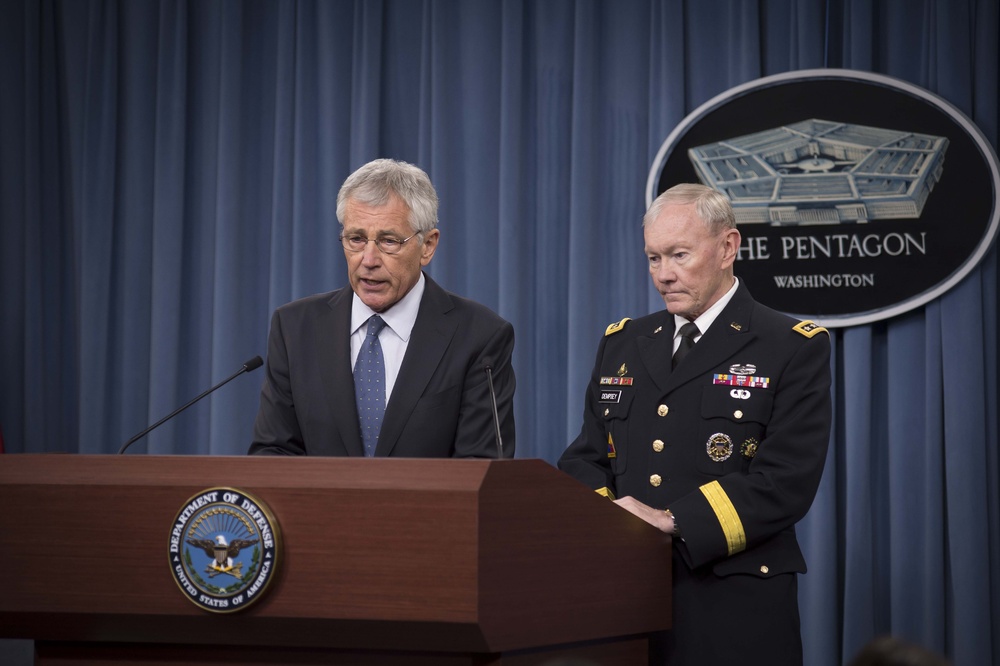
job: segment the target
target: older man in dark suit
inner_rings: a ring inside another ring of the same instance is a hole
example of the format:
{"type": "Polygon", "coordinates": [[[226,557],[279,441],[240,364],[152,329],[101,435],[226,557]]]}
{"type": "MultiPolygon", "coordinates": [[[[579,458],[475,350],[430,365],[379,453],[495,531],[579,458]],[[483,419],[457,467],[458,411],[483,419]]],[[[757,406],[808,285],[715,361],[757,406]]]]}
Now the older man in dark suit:
{"type": "Polygon", "coordinates": [[[425,457],[498,457],[514,456],[513,396],[516,382],[511,364],[514,335],[512,326],[484,306],[445,291],[421,271],[432,260],[439,241],[436,193],[426,173],[412,164],[382,159],[366,164],[350,176],[339,191],[337,210],[351,287],[298,300],[278,308],[271,320],[266,370],[250,454],[425,457]],[[495,391],[500,433],[494,424],[490,383],[495,391]]]}

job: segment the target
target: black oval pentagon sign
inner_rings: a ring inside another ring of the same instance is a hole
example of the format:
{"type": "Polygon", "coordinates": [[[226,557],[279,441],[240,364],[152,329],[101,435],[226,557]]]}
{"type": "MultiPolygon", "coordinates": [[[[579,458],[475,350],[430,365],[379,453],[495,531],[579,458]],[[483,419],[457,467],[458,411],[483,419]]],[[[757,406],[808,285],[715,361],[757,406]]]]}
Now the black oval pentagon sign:
{"type": "Polygon", "coordinates": [[[734,207],[743,240],[735,270],[757,300],[781,311],[837,328],[885,319],[925,304],[957,284],[983,257],[997,233],[998,221],[997,195],[1000,179],[996,154],[979,129],[952,104],[912,84],[881,75],[850,70],[820,69],[785,73],[745,83],[711,99],[686,117],[664,142],[650,170],[646,194],[647,205],[661,192],[679,182],[701,182],[727,194],[734,207]]]}

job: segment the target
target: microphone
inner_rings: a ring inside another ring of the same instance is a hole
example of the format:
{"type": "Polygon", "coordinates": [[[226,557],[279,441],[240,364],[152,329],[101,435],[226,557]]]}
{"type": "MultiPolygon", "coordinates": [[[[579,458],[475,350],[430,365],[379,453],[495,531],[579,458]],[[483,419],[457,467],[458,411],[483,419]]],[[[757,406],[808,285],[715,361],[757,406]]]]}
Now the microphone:
{"type": "Polygon", "coordinates": [[[118,454],[123,454],[130,445],[184,410],[243,373],[255,370],[263,365],[263,361],[259,355],[245,362],[237,372],[228,378],[202,393],[187,403],[162,419],[134,436],[130,439],[119,449],[118,454]]]}
{"type": "Polygon", "coordinates": [[[503,459],[503,447],[496,397],[492,377],[492,360],[489,356],[483,359],[482,365],[487,375],[492,407],[492,412],[495,429],[495,435],[497,450],[497,459],[503,459]]]}

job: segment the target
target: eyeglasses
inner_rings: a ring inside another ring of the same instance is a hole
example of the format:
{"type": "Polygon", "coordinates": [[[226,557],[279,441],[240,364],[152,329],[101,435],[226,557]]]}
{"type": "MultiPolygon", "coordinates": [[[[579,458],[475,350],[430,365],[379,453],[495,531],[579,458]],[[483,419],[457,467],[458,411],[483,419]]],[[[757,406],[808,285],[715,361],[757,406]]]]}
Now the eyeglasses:
{"type": "Polygon", "coordinates": [[[383,253],[389,255],[394,255],[400,252],[404,244],[421,233],[417,232],[409,237],[401,240],[391,236],[387,236],[370,239],[364,236],[358,234],[342,235],[340,237],[344,248],[348,251],[356,253],[364,251],[369,242],[374,242],[377,248],[383,253]]]}

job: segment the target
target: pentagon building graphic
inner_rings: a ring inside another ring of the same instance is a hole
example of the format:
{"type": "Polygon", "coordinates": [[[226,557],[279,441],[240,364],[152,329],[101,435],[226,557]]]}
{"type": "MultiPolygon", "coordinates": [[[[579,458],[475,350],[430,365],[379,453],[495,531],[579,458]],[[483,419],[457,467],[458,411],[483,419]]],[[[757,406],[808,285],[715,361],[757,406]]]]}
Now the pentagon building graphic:
{"type": "Polygon", "coordinates": [[[690,149],[688,155],[703,183],[727,195],[733,205],[738,223],[760,223],[782,226],[849,223],[892,218],[918,218],[933,187],[940,180],[948,138],[818,119],[811,119],[690,149]]]}

